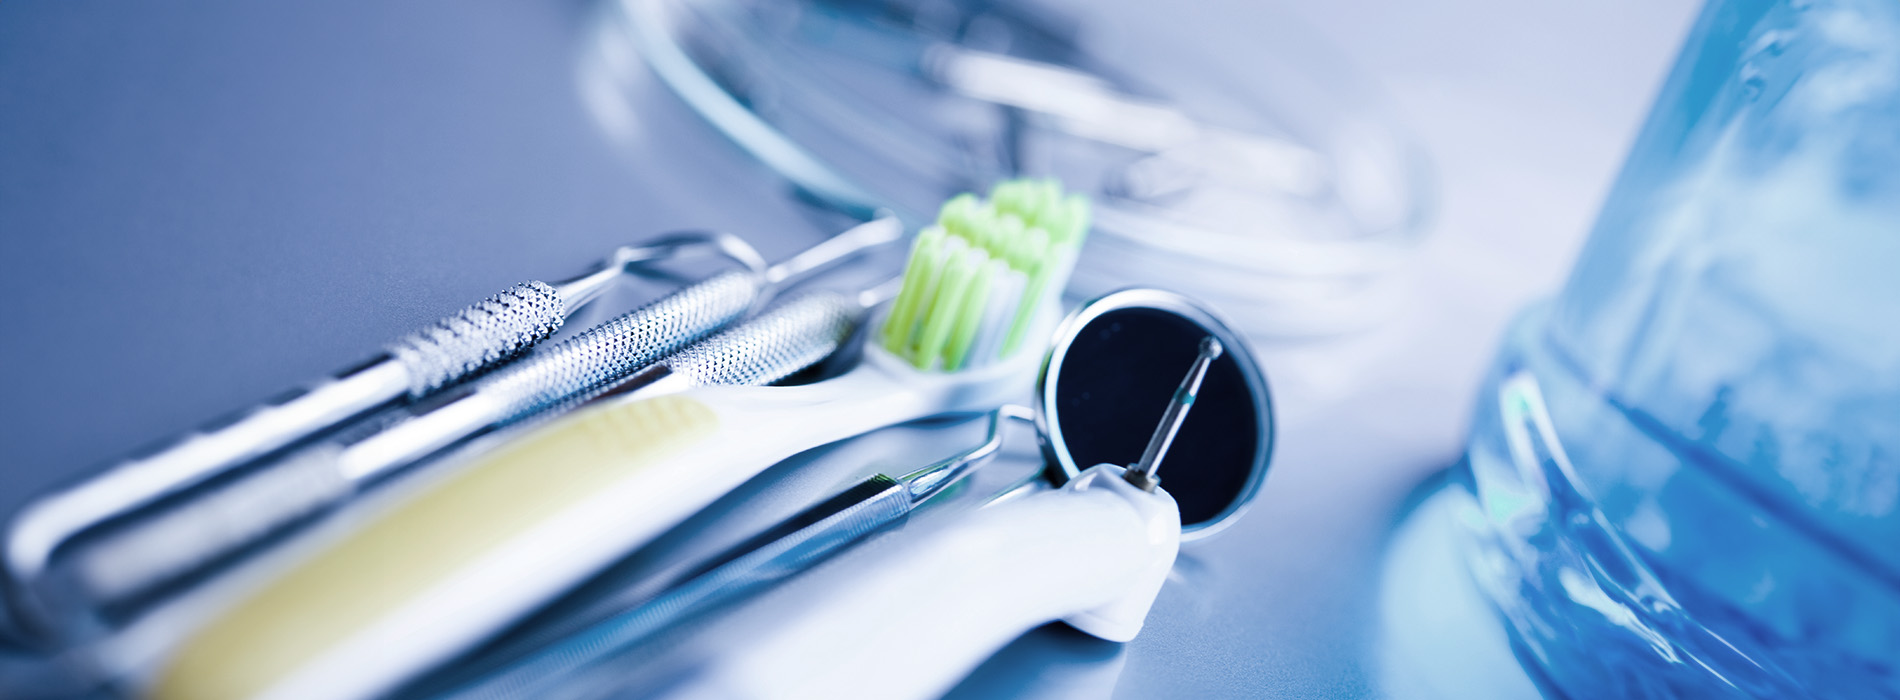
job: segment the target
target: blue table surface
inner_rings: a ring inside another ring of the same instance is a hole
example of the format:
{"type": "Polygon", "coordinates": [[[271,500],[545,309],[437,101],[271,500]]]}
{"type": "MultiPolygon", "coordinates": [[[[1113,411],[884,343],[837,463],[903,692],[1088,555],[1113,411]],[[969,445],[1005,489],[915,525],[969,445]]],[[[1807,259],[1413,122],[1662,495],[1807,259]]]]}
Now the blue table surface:
{"type": "MultiPolygon", "coordinates": [[[[606,130],[577,63],[594,7],[584,2],[249,3],[212,0],[188,3],[0,2],[0,353],[0,513],[126,453],[363,358],[382,343],[518,281],[572,275],[615,246],[676,228],[716,228],[744,235],[774,259],[819,240],[835,222],[790,199],[784,186],[653,84],[606,130]]],[[[1371,332],[1317,341],[1262,343],[1258,349],[1275,385],[1280,441],[1271,477],[1251,513],[1231,530],[1190,546],[1139,640],[1112,646],[1053,626],[1032,632],[979,669],[958,696],[1423,697],[1523,693],[1523,685],[1459,686],[1419,678],[1420,633],[1393,620],[1389,609],[1420,597],[1394,592],[1393,560],[1442,562],[1425,534],[1407,556],[1387,555],[1409,494],[1456,458],[1466,416],[1498,331],[1513,310],[1557,285],[1694,10],[1686,1],[1621,0],[1571,8],[1488,0],[1417,4],[1391,0],[1353,0],[1274,8],[1335,42],[1388,90],[1397,111],[1435,158],[1439,198],[1433,231],[1406,274],[1416,290],[1399,316],[1371,332]]],[[[840,474],[892,454],[949,452],[973,426],[899,428],[809,459],[840,474]]],[[[727,529],[788,511],[835,482],[779,471],[753,494],[763,505],[727,529]]],[[[1473,653],[1471,678],[1511,677],[1510,658],[1473,653]]],[[[1253,19],[1246,2],[1212,4],[1236,22],[1253,19]]],[[[1444,623],[1447,630],[1485,618],[1476,604],[1444,623]]]]}

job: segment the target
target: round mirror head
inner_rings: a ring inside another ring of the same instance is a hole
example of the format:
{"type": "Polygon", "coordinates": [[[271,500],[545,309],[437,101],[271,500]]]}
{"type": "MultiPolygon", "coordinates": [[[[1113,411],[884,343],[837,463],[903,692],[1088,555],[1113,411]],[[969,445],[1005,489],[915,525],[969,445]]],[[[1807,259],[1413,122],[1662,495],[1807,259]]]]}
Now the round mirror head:
{"type": "Polygon", "coordinates": [[[1251,500],[1265,475],[1273,443],[1273,418],[1266,381],[1247,345],[1211,312],[1179,294],[1151,289],[1118,291],[1087,303],[1064,320],[1045,360],[1037,391],[1036,417],[1051,480],[1061,483],[1098,463],[1128,466],[1138,461],[1180,384],[1197,357],[1202,339],[1213,335],[1225,349],[1209,368],[1190,411],[1160,465],[1160,484],[1179,504],[1184,540],[1206,535],[1231,522],[1251,500]]]}

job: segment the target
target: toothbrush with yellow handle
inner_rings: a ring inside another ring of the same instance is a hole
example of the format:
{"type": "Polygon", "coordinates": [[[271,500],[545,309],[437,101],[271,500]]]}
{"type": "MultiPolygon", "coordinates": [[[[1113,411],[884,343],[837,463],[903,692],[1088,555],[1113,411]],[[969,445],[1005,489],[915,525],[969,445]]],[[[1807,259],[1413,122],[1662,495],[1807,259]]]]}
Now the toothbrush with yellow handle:
{"type": "Polygon", "coordinates": [[[1064,196],[1053,183],[1019,181],[999,184],[988,202],[960,196],[917,238],[898,297],[859,366],[837,378],[796,387],[706,387],[652,399],[634,396],[592,406],[537,430],[390,511],[301,563],[202,627],[153,672],[147,688],[156,698],[364,698],[377,696],[478,643],[763,470],[801,451],[890,425],[944,412],[988,410],[1030,390],[1040,354],[1033,342],[1058,316],[1058,298],[1087,227],[1087,205],[1080,197],[1064,196]]]}

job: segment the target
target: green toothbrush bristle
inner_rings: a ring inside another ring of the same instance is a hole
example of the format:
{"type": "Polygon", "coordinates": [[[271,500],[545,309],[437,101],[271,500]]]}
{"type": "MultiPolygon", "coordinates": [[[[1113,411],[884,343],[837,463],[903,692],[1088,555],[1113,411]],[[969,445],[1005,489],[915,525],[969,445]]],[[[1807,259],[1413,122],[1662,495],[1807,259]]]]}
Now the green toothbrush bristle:
{"type": "Polygon", "coordinates": [[[884,348],[919,368],[958,371],[1007,358],[1019,351],[1040,310],[1060,294],[1089,224],[1089,204],[1084,196],[1065,193],[1055,180],[1008,180],[994,185],[987,200],[966,193],[945,201],[934,224],[922,231],[914,243],[899,294],[894,301],[879,340],[884,348]]]}

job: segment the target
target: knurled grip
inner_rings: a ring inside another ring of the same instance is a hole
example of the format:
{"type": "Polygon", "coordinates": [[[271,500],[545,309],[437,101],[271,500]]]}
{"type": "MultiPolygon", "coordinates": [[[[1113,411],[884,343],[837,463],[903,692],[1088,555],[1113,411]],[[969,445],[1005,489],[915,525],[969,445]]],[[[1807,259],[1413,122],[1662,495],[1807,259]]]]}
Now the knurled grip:
{"type": "Polygon", "coordinates": [[[854,330],[861,314],[859,307],[850,299],[827,290],[804,294],[774,306],[754,319],[688,347],[666,361],[671,374],[688,376],[694,385],[760,385],[772,383],[820,361],[838,349],[854,330]]]}
{"type": "MultiPolygon", "coordinates": [[[[354,482],[338,466],[343,447],[329,443],[300,453],[193,501],[189,507],[169,511],[85,550],[80,573],[90,593],[107,601],[138,593],[197,568],[339,502],[354,492],[354,482]]],[[[500,398],[506,409],[492,416],[496,422],[514,421],[559,403],[575,400],[644,366],[744,314],[752,305],[762,285],[754,274],[735,270],[695,284],[597,327],[478,382],[475,392],[500,398]]]]}
{"type": "Polygon", "coordinates": [[[418,398],[471,374],[516,356],[557,331],[563,323],[567,309],[555,288],[538,281],[529,281],[517,285],[388,345],[386,351],[409,371],[409,396],[418,398]]]}
{"type": "Polygon", "coordinates": [[[540,352],[526,362],[508,367],[481,382],[475,390],[480,394],[498,397],[507,404],[500,422],[512,422],[557,405],[587,396],[747,313],[761,292],[763,281],[748,271],[728,271],[683,289],[540,352]]]}

